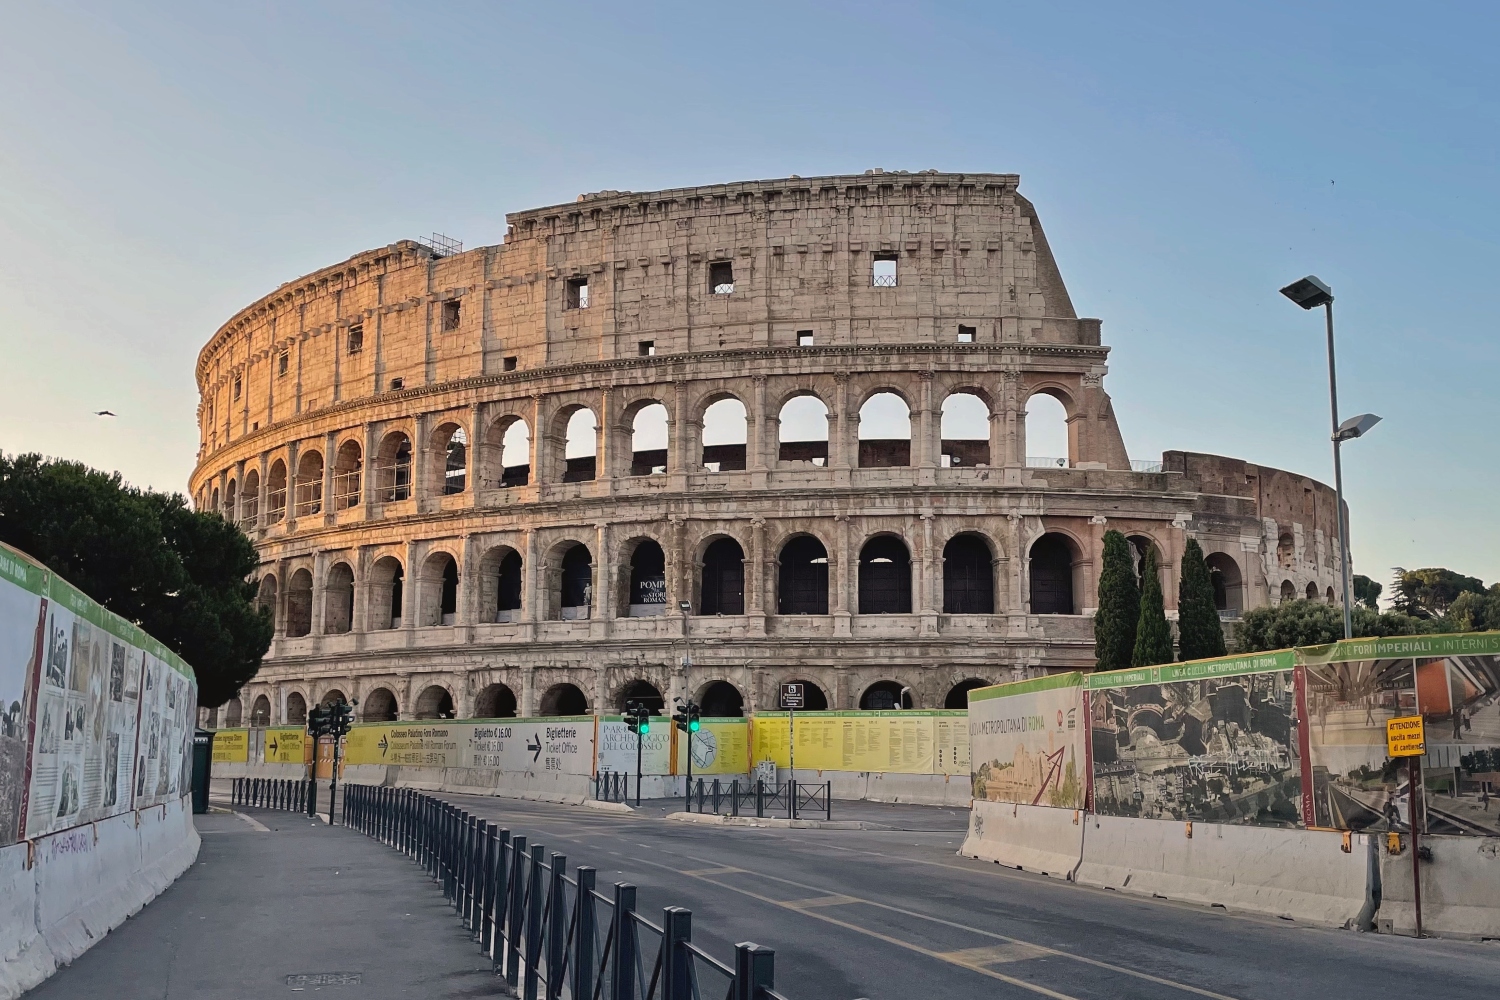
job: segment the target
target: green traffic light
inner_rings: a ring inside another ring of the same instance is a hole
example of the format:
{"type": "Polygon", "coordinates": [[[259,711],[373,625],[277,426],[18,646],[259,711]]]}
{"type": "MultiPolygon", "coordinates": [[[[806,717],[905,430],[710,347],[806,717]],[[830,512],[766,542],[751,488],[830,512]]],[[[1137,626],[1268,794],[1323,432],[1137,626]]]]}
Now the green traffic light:
{"type": "Polygon", "coordinates": [[[698,732],[701,726],[701,722],[697,719],[690,719],[688,726],[690,732],[698,732]]]}

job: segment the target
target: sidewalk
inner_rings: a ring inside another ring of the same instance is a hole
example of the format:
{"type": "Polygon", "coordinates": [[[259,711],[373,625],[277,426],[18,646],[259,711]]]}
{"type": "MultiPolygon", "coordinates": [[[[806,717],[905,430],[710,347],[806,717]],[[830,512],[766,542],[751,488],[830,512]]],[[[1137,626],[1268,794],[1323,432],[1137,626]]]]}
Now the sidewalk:
{"type": "Polygon", "coordinates": [[[242,816],[220,813],[196,817],[203,844],[198,860],[172,887],[75,962],[27,995],[28,1000],[203,998],[207,1000],[322,995],[368,998],[453,998],[499,995],[487,961],[459,925],[434,884],[403,856],[357,833],[291,813],[245,809],[242,816]]]}

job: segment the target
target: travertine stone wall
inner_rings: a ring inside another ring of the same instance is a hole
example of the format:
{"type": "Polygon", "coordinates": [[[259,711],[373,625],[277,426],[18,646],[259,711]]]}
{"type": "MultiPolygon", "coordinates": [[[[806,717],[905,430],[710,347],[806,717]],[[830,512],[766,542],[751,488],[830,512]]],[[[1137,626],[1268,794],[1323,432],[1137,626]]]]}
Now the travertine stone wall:
{"type": "Polygon", "coordinates": [[[241,696],[244,719],[261,696],[278,722],[293,692],[314,703],[332,688],[355,698],[384,687],[407,718],[434,686],[448,691],[458,716],[473,714],[504,683],[524,714],[556,704],[557,685],[574,684],[592,709],[614,710],[630,682],[648,680],[669,700],[726,680],[750,706],[769,707],[783,679],[815,682],[833,707],[857,707],[872,684],[895,681],[914,705],[940,708],[960,684],[1092,665],[1092,613],[1102,532],[1114,526],[1160,550],[1169,606],[1175,605],[1176,563],[1191,533],[1236,576],[1231,608],[1250,608],[1280,595],[1283,581],[1323,593],[1338,577],[1330,491],[1316,482],[1228,459],[1175,452],[1132,469],[1103,381],[1108,368],[1098,320],[1077,318],[1032,205],[1018,193],[1016,175],[923,172],[761,181],[648,193],[600,192],[563,206],[511,214],[505,243],[442,257],[419,242],[398,242],[289,283],[231,318],[199,356],[201,451],[191,485],[196,502],[242,522],[263,555],[262,595],[276,611],[279,633],[260,676],[241,696]],[[811,534],[827,549],[828,614],[779,614],[779,557],[787,541],[811,534]],[[860,614],[860,550],[880,537],[900,538],[910,558],[909,611],[860,614]],[[955,613],[944,590],[944,548],[959,535],[981,539],[993,568],[991,612],[955,613]],[[703,553],[718,538],[733,538],[744,551],[744,614],[701,615],[703,553]],[[1027,466],[1026,401],[1037,392],[1055,396],[1067,411],[1069,451],[1064,468],[1027,466]],[[744,468],[712,472],[703,448],[703,414],[714,401],[734,397],[746,407],[744,468]],[[779,449],[781,405],[814,394],[828,408],[826,458],[814,462],[779,449]],[[1062,537],[1073,614],[1035,614],[1032,546],[1047,532],[1062,537]],[[630,559],[647,538],[664,552],[668,615],[630,617],[630,559]],[[860,442],[860,406],[879,391],[897,394],[910,410],[911,442],[860,442]],[[636,412],[658,402],[667,409],[668,443],[656,474],[634,475],[631,432],[636,412]],[[990,412],[988,440],[955,447],[942,436],[942,403],[955,392],[976,395],[990,412]],[[560,599],[561,558],[570,544],[585,544],[592,558],[593,599],[583,619],[565,619],[560,599]],[[573,482],[563,444],[568,418],[582,406],[597,417],[595,478],[573,482]],[[499,442],[515,420],[529,429],[528,482],[507,486],[499,442]],[[511,551],[522,557],[521,609],[495,614],[498,566],[511,551]],[[463,430],[462,491],[445,491],[448,444],[463,430]],[[410,440],[409,491],[393,490],[399,436],[410,440]],[[404,614],[390,623],[391,567],[401,566],[404,614]],[[459,576],[452,614],[439,607],[449,558],[459,576]],[[895,286],[875,283],[876,258],[896,261],[895,286]]]}

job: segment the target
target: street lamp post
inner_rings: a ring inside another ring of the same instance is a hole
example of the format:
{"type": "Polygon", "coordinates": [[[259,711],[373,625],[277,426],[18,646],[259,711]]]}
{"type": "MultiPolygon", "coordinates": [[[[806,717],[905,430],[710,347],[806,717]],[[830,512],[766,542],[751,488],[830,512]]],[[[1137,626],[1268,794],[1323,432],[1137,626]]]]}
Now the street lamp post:
{"type": "Polygon", "coordinates": [[[1330,287],[1315,276],[1310,275],[1281,289],[1282,294],[1305,310],[1311,310],[1321,305],[1325,308],[1333,454],[1336,492],[1337,524],[1339,530],[1344,638],[1352,638],[1352,601],[1348,531],[1343,496],[1340,446],[1343,441],[1361,436],[1382,418],[1372,414],[1362,414],[1340,424],[1338,412],[1333,315],[1334,297],[1330,287]]]}

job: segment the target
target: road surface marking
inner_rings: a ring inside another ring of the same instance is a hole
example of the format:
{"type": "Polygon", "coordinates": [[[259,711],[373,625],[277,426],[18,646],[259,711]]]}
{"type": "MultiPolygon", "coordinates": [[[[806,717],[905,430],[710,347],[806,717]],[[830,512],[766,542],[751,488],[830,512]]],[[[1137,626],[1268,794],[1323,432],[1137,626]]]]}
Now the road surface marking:
{"type": "Polygon", "coordinates": [[[232,814],[251,826],[255,830],[261,832],[270,832],[269,828],[252,817],[246,814],[237,811],[232,814]]]}
{"type": "Polygon", "coordinates": [[[847,895],[828,895],[797,900],[787,901],[782,904],[788,907],[801,910],[817,907],[834,906],[863,902],[864,901],[847,895]]]}
{"type": "Polygon", "coordinates": [[[683,875],[696,876],[720,875],[742,873],[744,870],[736,867],[717,867],[713,868],[708,868],[682,871],[683,875]]]}
{"type": "Polygon", "coordinates": [[[1049,956],[1053,953],[1049,949],[1025,944],[1002,944],[1000,945],[942,953],[941,958],[954,964],[972,967],[1014,962],[1049,956]]]}

